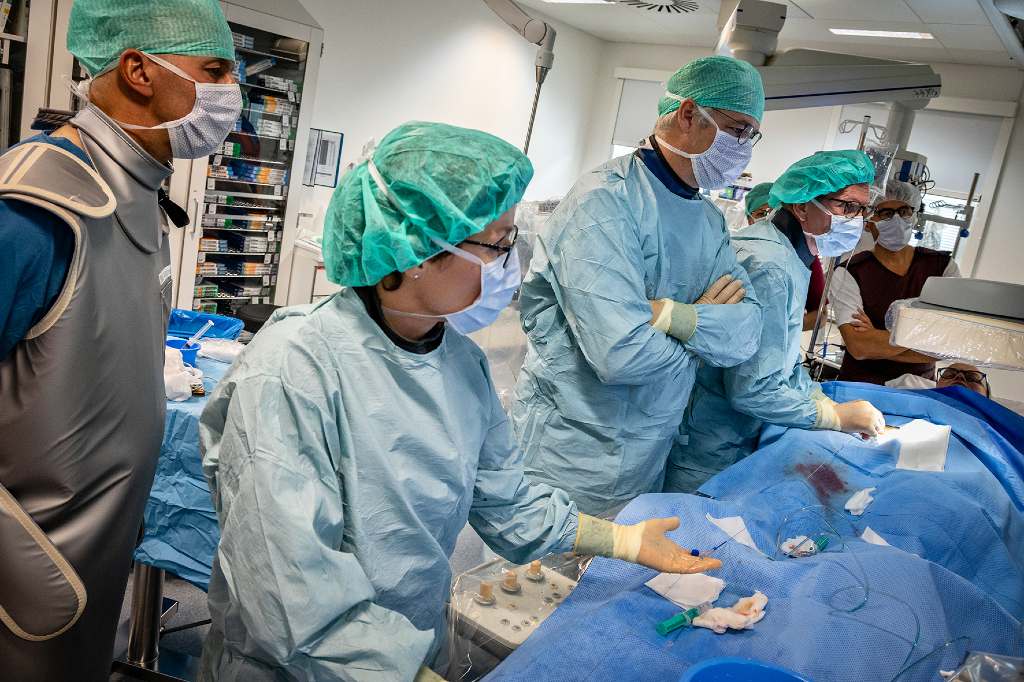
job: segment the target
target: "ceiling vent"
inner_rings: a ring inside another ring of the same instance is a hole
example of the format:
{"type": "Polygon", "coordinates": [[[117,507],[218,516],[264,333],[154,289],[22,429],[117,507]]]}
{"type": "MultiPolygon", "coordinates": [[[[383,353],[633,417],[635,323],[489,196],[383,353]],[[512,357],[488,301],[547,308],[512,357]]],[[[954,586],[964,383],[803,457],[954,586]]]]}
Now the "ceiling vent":
{"type": "Polygon", "coordinates": [[[672,13],[684,13],[693,12],[699,9],[699,3],[688,0],[616,0],[621,4],[652,11],[672,13]]]}

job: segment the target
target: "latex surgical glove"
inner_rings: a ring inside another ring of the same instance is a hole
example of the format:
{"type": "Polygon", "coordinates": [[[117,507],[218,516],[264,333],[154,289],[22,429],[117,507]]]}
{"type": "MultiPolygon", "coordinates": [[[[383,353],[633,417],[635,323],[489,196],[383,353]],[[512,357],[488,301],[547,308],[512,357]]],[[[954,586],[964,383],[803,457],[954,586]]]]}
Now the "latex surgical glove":
{"type": "Polygon", "coordinates": [[[825,400],[816,400],[818,411],[818,416],[812,428],[820,430],[834,430],[852,434],[861,434],[862,438],[867,439],[882,434],[885,428],[885,422],[883,414],[867,401],[859,400],[843,403],[836,403],[822,395],[825,400]]]}
{"type": "Polygon", "coordinates": [[[739,303],[744,297],[746,292],[740,280],[732,281],[731,275],[726,274],[719,278],[694,304],[732,304],[739,303]]]}
{"type": "Polygon", "coordinates": [[[696,557],[667,538],[665,533],[679,527],[679,518],[648,520],[632,526],[623,526],[580,513],[578,529],[574,552],[619,559],[651,568],[661,572],[690,574],[721,568],[722,564],[718,559],[696,557]]]}
{"type": "Polygon", "coordinates": [[[652,309],[652,319],[647,323],[655,328],[683,342],[687,341],[697,329],[697,311],[694,305],[679,303],[666,298],[658,301],[648,301],[652,309]]]}
{"type": "Polygon", "coordinates": [[[428,667],[424,665],[421,665],[415,677],[413,682],[444,682],[444,679],[433,671],[428,667]]]}

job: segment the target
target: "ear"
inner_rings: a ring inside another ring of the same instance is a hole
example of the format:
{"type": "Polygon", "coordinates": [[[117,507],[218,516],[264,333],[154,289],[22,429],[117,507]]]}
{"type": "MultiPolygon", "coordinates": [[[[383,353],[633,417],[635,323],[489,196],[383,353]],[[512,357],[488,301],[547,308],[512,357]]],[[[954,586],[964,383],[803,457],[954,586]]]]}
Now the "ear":
{"type": "Polygon", "coordinates": [[[689,133],[694,125],[694,115],[696,111],[695,102],[691,99],[684,99],[676,111],[676,120],[680,130],[684,133],[689,133]]]}
{"type": "Polygon", "coordinates": [[[808,205],[807,201],[802,203],[787,205],[786,206],[802,225],[807,223],[808,217],[808,205]]]}
{"type": "Polygon", "coordinates": [[[118,71],[119,76],[126,86],[140,95],[147,98],[154,96],[153,82],[150,74],[154,67],[138,49],[128,49],[123,52],[119,58],[118,71]],[[147,67],[150,71],[147,74],[147,67]]]}

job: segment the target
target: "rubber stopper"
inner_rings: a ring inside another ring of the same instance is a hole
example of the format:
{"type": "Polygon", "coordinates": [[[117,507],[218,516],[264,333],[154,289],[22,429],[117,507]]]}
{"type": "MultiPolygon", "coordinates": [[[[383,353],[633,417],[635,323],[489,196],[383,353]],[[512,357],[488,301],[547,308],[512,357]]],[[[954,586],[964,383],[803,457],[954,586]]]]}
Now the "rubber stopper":
{"type": "Polygon", "coordinates": [[[694,549],[690,551],[692,557],[698,557],[700,556],[700,552],[698,550],[694,549]]]}

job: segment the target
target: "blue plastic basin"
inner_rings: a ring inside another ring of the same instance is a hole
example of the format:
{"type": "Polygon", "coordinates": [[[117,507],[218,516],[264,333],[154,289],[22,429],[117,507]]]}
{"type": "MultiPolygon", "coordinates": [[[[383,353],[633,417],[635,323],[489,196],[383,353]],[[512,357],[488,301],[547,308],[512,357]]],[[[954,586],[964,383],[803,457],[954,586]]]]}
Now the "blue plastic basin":
{"type": "Polygon", "coordinates": [[[813,680],[788,669],[769,663],[753,659],[737,657],[723,657],[725,658],[708,659],[689,668],[679,682],[814,682],[813,680]]]}

